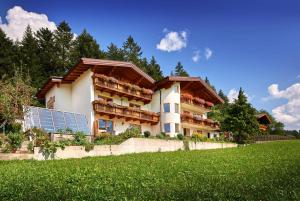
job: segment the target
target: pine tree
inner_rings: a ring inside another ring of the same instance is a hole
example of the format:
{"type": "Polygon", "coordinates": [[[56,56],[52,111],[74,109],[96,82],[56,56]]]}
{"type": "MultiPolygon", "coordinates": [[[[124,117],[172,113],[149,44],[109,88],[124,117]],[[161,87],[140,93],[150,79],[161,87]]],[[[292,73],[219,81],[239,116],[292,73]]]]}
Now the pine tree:
{"type": "Polygon", "coordinates": [[[116,46],[116,45],[112,43],[106,48],[108,49],[106,53],[105,52],[105,57],[110,60],[123,61],[125,61],[125,58],[124,51],[116,46]]]}
{"type": "Polygon", "coordinates": [[[25,30],[24,34],[20,47],[20,56],[21,68],[23,72],[29,75],[30,75],[32,84],[35,88],[37,88],[41,87],[42,83],[44,83],[45,78],[44,77],[44,71],[40,63],[40,59],[38,53],[38,44],[36,39],[33,34],[31,29],[29,25],[25,30]]]}
{"type": "Polygon", "coordinates": [[[205,77],[205,81],[208,85],[209,86],[216,92],[216,88],[211,84],[208,78],[209,77],[205,77]]]}
{"type": "Polygon", "coordinates": [[[77,63],[80,58],[84,57],[89,58],[93,58],[97,59],[102,58],[104,57],[103,53],[100,51],[100,47],[99,45],[93,37],[84,29],[82,33],[76,38],[73,45],[72,56],[72,63],[73,65],[77,63]]]}
{"type": "Polygon", "coordinates": [[[56,51],[56,58],[57,56],[56,65],[57,66],[56,73],[58,75],[62,75],[70,69],[72,65],[71,56],[71,51],[73,43],[73,34],[71,31],[71,29],[68,24],[64,21],[59,24],[59,25],[54,33],[54,39],[56,51]]]}
{"type": "Polygon", "coordinates": [[[150,75],[155,81],[159,81],[163,79],[163,74],[161,70],[160,66],[156,61],[154,57],[152,56],[151,60],[150,61],[150,62],[147,67],[147,71],[146,71],[148,75],[150,75]]]}
{"type": "Polygon", "coordinates": [[[184,69],[182,64],[180,63],[182,62],[178,62],[175,68],[175,76],[178,76],[189,77],[189,75],[184,69]]]}
{"type": "Polygon", "coordinates": [[[38,55],[39,57],[43,72],[43,76],[46,78],[50,76],[55,75],[55,71],[56,57],[55,52],[54,37],[53,32],[52,32],[47,28],[41,28],[41,29],[37,31],[35,35],[37,40],[38,55]]]}
{"type": "Polygon", "coordinates": [[[227,104],[229,101],[228,97],[226,96],[222,90],[219,90],[218,95],[223,99],[225,104],[227,104]]]}
{"type": "Polygon", "coordinates": [[[141,57],[142,53],[141,48],[134,40],[132,36],[129,36],[125,42],[124,41],[123,48],[125,61],[131,62],[138,66],[139,66],[141,59],[141,57]]]}
{"type": "Polygon", "coordinates": [[[12,76],[13,75],[15,64],[16,66],[15,62],[17,59],[16,55],[17,57],[16,51],[17,53],[17,48],[14,44],[12,40],[10,40],[2,30],[0,27],[0,79],[1,79],[8,76],[12,76]]]}
{"type": "Polygon", "coordinates": [[[240,87],[238,98],[234,103],[229,105],[227,109],[227,115],[226,117],[221,125],[223,130],[233,132],[233,133],[236,138],[237,142],[242,143],[243,143],[247,140],[251,139],[252,136],[259,134],[259,125],[256,119],[256,110],[252,107],[250,103],[247,102],[247,98],[244,93],[244,92],[240,87]]]}

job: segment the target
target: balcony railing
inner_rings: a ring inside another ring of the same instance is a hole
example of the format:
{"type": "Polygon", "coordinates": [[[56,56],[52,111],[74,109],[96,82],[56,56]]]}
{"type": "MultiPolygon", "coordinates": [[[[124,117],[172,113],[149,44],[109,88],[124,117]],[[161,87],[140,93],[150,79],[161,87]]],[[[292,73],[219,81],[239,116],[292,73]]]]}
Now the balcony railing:
{"type": "Polygon", "coordinates": [[[115,94],[120,96],[122,97],[126,97],[130,100],[136,100],[148,103],[151,101],[153,92],[151,89],[142,88],[136,85],[120,81],[112,77],[107,76],[100,74],[94,74],[93,76],[93,80],[95,88],[101,91],[109,92],[113,95],[115,94]]]}
{"type": "Polygon", "coordinates": [[[267,126],[263,124],[259,124],[259,129],[263,131],[266,131],[268,127],[267,126]]]}
{"type": "Polygon", "coordinates": [[[193,114],[181,114],[181,121],[182,123],[186,123],[193,124],[200,127],[206,127],[215,130],[219,130],[220,128],[220,127],[219,123],[214,121],[210,119],[201,119],[203,118],[196,116],[191,115],[193,114]]]}
{"type": "Polygon", "coordinates": [[[213,105],[213,103],[206,101],[203,99],[196,97],[191,96],[193,95],[187,94],[182,94],[181,97],[181,103],[185,103],[190,105],[194,105],[195,106],[200,107],[207,110],[211,110],[211,108],[213,105]]]}
{"type": "Polygon", "coordinates": [[[94,111],[99,114],[102,115],[107,115],[111,118],[125,118],[125,120],[136,120],[141,122],[139,123],[146,123],[157,124],[159,121],[159,115],[156,113],[138,109],[130,107],[118,105],[111,102],[108,102],[100,100],[97,100],[93,102],[94,111]]]}

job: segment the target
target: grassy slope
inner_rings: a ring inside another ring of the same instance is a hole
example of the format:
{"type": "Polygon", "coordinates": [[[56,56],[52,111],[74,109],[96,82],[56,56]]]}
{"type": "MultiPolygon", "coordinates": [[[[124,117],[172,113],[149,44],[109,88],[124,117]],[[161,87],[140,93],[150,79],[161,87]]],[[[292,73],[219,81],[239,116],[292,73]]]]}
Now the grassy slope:
{"type": "Polygon", "coordinates": [[[119,156],[64,160],[60,161],[20,161],[0,162],[0,200],[105,200],[149,200],[296,200],[300,200],[300,141],[291,141],[287,142],[276,142],[231,149],[199,151],[139,154],[119,156]]]}

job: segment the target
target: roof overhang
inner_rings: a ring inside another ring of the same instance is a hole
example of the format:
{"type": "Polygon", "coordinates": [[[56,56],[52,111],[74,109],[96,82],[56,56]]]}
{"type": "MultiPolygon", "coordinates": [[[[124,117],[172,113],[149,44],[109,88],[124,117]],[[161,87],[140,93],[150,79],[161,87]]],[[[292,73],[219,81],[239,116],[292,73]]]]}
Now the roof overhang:
{"type": "Polygon", "coordinates": [[[266,124],[271,124],[272,122],[272,121],[269,116],[270,115],[265,114],[267,113],[264,113],[256,115],[257,120],[265,123],[266,124]]]}
{"type": "Polygon", "coordinates": [[[125,78],[131,82],[136,84],[138,83],[142,86],[146,88],[154,88],[155,81],[148,75],[139,68],[133,64],[129,62],[116,61],[108,60],[97,59],[85,58],[81,58],[79,62],[75,66],[69,70],[65,76],[61,77],[51,77],[39,91],[38,90],[37,96],[39,99],[43,99],[48,91],[57,83],[71,83],[76,80],[79,76],[89,69],[96,73],[101,73],[117,77],[118,75],[122,78],[125,78]]]}
{"type": "Polygon", "coordinates": [[[209,86],[201,78],[197,77],[187,77],[173,76],[169,76],[163,79],[163,80],[156,83],[155,89],[168,88],[175,82],[179,82],[181,87],[182,92],[183,91],[189,91],[192,95],[201,97],[208,101],[212,102],[215,104],[224,103],[224,100],[209,86]]]}

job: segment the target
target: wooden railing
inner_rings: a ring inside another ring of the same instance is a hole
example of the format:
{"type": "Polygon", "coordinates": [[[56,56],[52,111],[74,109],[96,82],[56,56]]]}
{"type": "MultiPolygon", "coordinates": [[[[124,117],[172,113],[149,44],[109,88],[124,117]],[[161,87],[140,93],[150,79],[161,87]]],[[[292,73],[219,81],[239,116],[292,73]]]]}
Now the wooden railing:
{"type": "Polygon", "coordinates": [[[261,135],[259,136],[255,136],[254,140],[257,141],[269,141],[284,140],[293,140],[297,138],[294,136],[289,136],[291,135],[286,136],[280,135],[261,135]]]}
{"type": "Polygon", "coordinates": [[[110,77],[100,74],[94,74],[93,76],[93,80],[95,88],[101,91],[105,91],[111,93],[112,95],[116,94],[122,97],[126,97],[129,99],[131,99],[145,102],[147,103],[151,101],[153,92],[151,89],[142,88],[136,85],[120,81],[112,77],[110,77]]]}
{"type": "Polygon", "coordinates": [[[262,124],[260,124],[259,127],[260,130],[265,131],[267,130],[267,126],[262,124]]]}
{"type": "Polygon", "coordinates": [[[220,126],[218,122],[214,122],[213,120],[209,119],[201,119],[200,117],[196,117],[191,115],[181,114],[181,122],[184,123],[188,123],[198,125],[198,126],[209,127],[215,130],[220,129],[220,126]]]}
{"type": "Polygon", "coordinates": [[[192,99],[193,98],[188,98],[183,95],[181,95],[181,103],[184,103],[192,105],[203,108],[208,110],[212,110],[211,109],[212,106],[207,105],[205,101],[203,99],[203,102],[199,102],[198,100],[198,102],[192,99]]]}
{"type": "Polygon", "coordinates": [[[156,113],[143,110],[137,109],[130,107],[118,105],[110,102],[109,103],[104,101],[97,100],[93,102],[94,111],[99,114],[102,115],[107,115],[111,118],[125,118],[125,120],[137,120],[141,122],[139,123],[146,123],[157,124],[159,121],[159,115],[156,113]]]}

